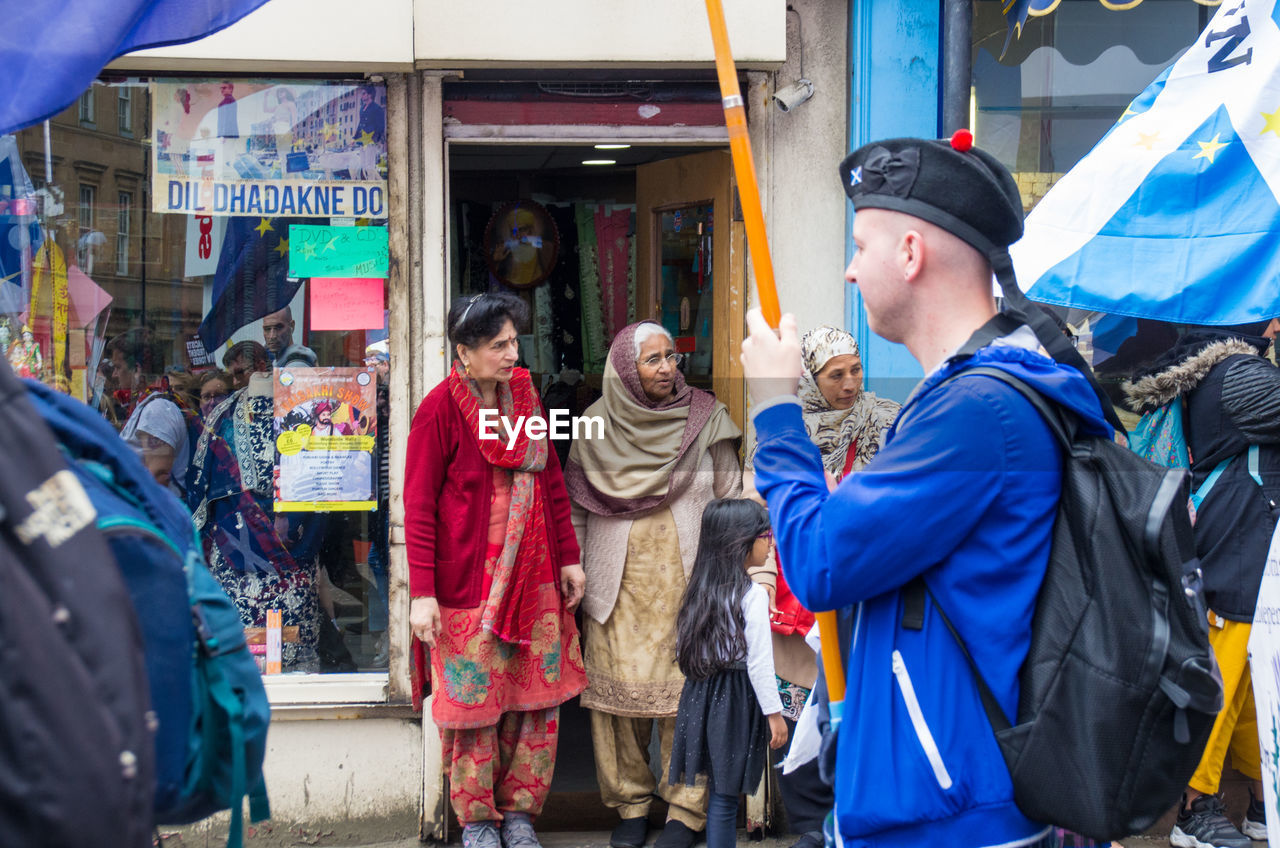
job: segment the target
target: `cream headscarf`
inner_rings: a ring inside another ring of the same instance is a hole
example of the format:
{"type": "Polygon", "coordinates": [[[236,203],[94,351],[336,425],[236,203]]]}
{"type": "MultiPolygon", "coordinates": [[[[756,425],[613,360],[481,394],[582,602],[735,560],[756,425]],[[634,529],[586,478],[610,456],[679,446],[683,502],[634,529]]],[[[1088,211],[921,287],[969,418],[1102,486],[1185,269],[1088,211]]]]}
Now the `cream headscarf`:
{"type": "Polygon", "coordinates": [[[850,354],[860,358],[859,347],[852,335],[843,330],[828,326],[819,326],[805,334],[801,341],[802,355],[806,369],[802,376],[798,394],[802,405],[804,422],[810,438],[821,452],[824,466],[837,480],[842,479],[850,447],[855,445],[855,456],[850,471],[861,470],[879,451],[881,434],[893,421],[900,408],[899,404],[863,390],[849,409],[834,409],[822,394],[816,382],[816,376],[834,356],[850,354]]]}
{"type": "Polygon", "coordinates": [[[604,436],[600,439],[574,439],[564,473],[566,485],[573,500],[594,514],[617,516],[637,514],[663,505],[687,487],[699,462],[684,463],[682,473],[673,473],[678,463],[691,449],[697,453],[696,460],[716,442],[742,436],[723,405],[710,393],[689,386],[677,370],[672,396],[659,405],[648,399],[642,388],[636,362],[634,336],[642,322],[621,330],[612,342],[603,377],[603,396],[585,411],[585,417],[600,416],[604,421],[604,436]]]}

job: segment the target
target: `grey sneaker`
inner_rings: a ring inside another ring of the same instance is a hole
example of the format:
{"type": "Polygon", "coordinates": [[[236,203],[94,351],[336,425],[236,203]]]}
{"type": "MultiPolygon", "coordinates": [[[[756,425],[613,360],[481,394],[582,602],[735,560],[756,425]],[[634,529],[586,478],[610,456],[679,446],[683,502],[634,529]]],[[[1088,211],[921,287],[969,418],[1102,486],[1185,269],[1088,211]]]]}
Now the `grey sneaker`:
{"type": "Polygon", "coordinates": [[[1255,797],[1251,785],[1249,788],[1250,802],[1243,820],[1241,829],[1243,834],[1254,840],[1267,841],[1268,837],[1266,821],[1266,810],[1264,801],[1255,797]]]}
{"type": "Polygon", "coordinates": [[[1169,837],[1170,843],[1177,848],[1252,848],[1252,841],[1238,830],[1226,816],[1222,798],[1217,795],[1203,795],[1195,799],[1188,808],[1184,802],[1178,813],[1177,821],[1169,837]]]}
{"type": "Polygon", "coordinates": [[[534,830],[530,817],[526,813],[503,811],[504,818],[501,824],[501,838],[502,848],[542,848],[534,830]]]}
{"type": "Polygon", "coordinates": [[[499,836],[498,823],[493,821],[467,822],[463,828],[462,839],[463,848],[502,848],[502,841],[499,836]]]}

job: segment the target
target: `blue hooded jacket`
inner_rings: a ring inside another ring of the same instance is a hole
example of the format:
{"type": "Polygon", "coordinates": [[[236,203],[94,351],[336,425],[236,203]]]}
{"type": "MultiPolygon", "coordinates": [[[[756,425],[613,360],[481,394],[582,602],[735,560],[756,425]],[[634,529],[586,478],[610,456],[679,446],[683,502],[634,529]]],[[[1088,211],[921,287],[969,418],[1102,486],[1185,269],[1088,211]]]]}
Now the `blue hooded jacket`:
{"type": "Polygon", "coordinates": [[[930,600],[921,631],[903,630],[901,587],[921,574],[954,624],[1007,715],[1017,716],[1018,674],[1028,650],[1035,600],[1046,568],[1061,485],[1062,450],[1041,417],[1013,387],[980,373],[938,385],[967,368],[985,366],[1003,369],[1079,415],[1083,431],[1111,436],[1095,393],[1080,373],[1033,350],[997,343],[949,361],[925,379],[904,406],[872,463],[828,494],[819,452],[808,439],[798,404],[767,405],[756,414],[755,486],[767,498],[787,583],[807,609],[826,610],[856,605],[851,643],[842,646],[848,688],[836,747],[836,820],[845,848],[944,845],[953,848],[1024,845],[1048,835],[1047,828],[1024,817],[1014,803],[1011,781],[967,663],[930,600]]]}

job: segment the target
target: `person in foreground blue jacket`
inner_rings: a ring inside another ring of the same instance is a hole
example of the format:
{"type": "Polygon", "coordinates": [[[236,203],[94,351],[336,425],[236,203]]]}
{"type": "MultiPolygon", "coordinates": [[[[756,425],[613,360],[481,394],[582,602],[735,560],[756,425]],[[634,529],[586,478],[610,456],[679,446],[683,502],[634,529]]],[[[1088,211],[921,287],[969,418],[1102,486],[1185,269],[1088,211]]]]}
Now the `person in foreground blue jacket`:
{"type": "Polygon", "coordinates": [[[1021,205],[1010,174],[987,153],[919,139],[896,139],[865,146],[851,155],[840,168],[855,209],[855,254],[845,278],[859,288],[873,332],[906,346],[928,375],[905,403],[874,461],[829,492],[819,454],[807,437],[794,389],[802,367],[794,317],[783,316],[778,335],[753,310],[742,355],[757,435],[756,486],[768,501],[787,581],[805,607],[818,611],[855,606],[852,638],[841,647],[848,687],[836,749],[835,819],[844,848],[940,845],[949,848],[1051,846],[1055,831],[1022,815],[1014,803],[1012,785],[967,663],[930,599],[921,630],[903,629],[902,587],[920,575],[952,620],[1007,715],[1017,716],[1018,672],[1028,650],[1036,595],[1045,572],[1061,485],[1062,451],[1045,423],[1026,399],[998,379],[962,373],[979,365],[1005,370],[1077,414],[1085,431],[1111,436],[1098,397],[1081,371],[1048,358],[1027,326],[1000,323],[992,293],[992,260],[1022,234],[1021,205]]]}

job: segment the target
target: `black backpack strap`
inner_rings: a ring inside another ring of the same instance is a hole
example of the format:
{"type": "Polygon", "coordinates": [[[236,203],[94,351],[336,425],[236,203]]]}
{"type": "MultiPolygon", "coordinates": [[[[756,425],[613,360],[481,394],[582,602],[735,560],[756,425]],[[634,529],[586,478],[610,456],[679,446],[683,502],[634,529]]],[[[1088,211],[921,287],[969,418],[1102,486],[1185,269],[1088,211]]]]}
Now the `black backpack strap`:
{"type": "Polygon", "coordinates": [[[940,617],[955,640],[967,662],[977,685],[984,710],[995,733],[1011,728],[1011,724],[976,664],[964,641],[929,588],[923,577],[918,576],[902,588],[904,604],[903,626],[907,629],[920,630],[923,626],[924,600],[926,595],[932,602],[940,617]],[[919,624],[913,627],[908,624],[908,615],[917,611],[919,616],[919,624]]]}
{"type": "MultiPolygon", "coordinates": [[[[976,664],[964,641],[922,577],[918,576],[901,589],[903,600],[902,628],[917,631],[923,629],[926,596],[931,600],[941,619],[955,640],[966,660],[974,677],[987,718],[996,733],[1010,728],[1011,724],[976,664]]],[[[1060,443],[1069,451],[1074,438],[1075,422],[1073,417],[1064,415],[1061,409],[1025,382],[998,368],[980,366],[962,370],[944,382],[950,382],[966,375],[979,374],[997,379],[1015,389],[1026,398],[1042,417],[1060,443]]],[[[990,342],[990,338],[983,342],[982,336],[993,331],[992,339],[1002,334],[994,319],[977,332],[964,347],[979,341],[978,348],[990,342]]]]}
{"type": "Polygon", "coordinates": [[[1007,249],[998,249],[989,253],[988,257],[1004,298],[1006,308],[1030,327],[1051,358],[1059,363],[1075,368],[1087,379],[1095,394],[1106,419],[1118,432],[1128,434],[1119,418],[1109,397],[1102,388],[1093,370],[1086,362],[1072,343],[1040,308],[1028,299],[1016,282],[1012,261],[1007,249]]]}
{"type": "Polygon", "coordinates": [[[1024,326],[1023,322],[1011,314],[1004,312],[999,312],[974,332],[954,356],[971,356],[980,349],[988,345],[997,339],[1009,335],[1024,326]]]}

